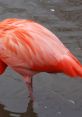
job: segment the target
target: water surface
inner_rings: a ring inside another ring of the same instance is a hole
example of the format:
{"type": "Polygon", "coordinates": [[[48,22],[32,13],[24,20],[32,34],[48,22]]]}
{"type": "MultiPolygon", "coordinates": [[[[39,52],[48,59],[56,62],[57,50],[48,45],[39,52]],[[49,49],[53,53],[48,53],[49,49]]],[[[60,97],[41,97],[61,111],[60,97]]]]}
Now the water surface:
{"type": "MultiPolygon", "coordinates": [[[[82,80],[78,78],[79,79],[72,79],[67,76],[63,74],[56,74],[41,73],[34,76],[33,83],[34,90],[35,102],[33,103],[29,100],[27,88],[21,76],[16,73],[9,68],[8,68],[4,74],[0,76],[0,117],[82,117],[82,80]]],[[[62,42],[67,46],[78,59],[82,62],[82,0],[28,0],[0,0],[0,20],[11,17],[22,18],[33,19],[38,22],[42,24],[46,27],[48,28],[59,37],[62,42]]]]}

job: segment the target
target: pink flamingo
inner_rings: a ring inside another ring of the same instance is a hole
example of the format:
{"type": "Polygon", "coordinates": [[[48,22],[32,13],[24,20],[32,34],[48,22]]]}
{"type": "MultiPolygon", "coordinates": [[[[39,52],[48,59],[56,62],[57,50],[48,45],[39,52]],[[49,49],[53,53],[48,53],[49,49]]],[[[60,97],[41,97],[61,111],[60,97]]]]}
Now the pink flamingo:
{"type": "Polygon", "coordinates": [[[58,38],[58,37],[51,32],[47,29],[41,25],[33,21],[29,20],[12,18],[13,19],[7,19],[1,22],[0,23],[0,74],[2,74],[8,66],[10,67],[17,72],[22,75],[28,87],[29,94],[31,98],[32,99],[33,99],[32,82],[32,76],[40,72],[57,73],[64,73],[69,76],[74,77],[78,76],[82,77],[82,66],[75,56],[68,50],[58,38]]]}

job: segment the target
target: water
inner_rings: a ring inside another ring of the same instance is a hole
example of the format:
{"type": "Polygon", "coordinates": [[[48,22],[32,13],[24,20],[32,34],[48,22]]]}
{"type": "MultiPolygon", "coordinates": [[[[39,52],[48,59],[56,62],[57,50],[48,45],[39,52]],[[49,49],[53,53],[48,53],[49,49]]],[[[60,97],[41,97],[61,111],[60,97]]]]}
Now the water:
{"type": "MultiPolygon", "coordinates": [[[[35,76],[33,80],[34,93],[35,99],[34,103],[33,103],[29,100],[27,88],[24,82],[20,76],[10,69],[8,68],[4,74],[0,76],[0,117],[51,117],[82,117],[82,80],[80,79],[72,79],[68,77],[63,74],[58,74],[54,75],[54,74],[41,73],[35,76]]],[[[59,37],[62,42],[67,46],[78,59],[82,62],[82,0],[28,0],[0,0],[0,20],[11,17],[21,18],[34,19],[34,20],[39,22],[48,28],[59,37]]]]}

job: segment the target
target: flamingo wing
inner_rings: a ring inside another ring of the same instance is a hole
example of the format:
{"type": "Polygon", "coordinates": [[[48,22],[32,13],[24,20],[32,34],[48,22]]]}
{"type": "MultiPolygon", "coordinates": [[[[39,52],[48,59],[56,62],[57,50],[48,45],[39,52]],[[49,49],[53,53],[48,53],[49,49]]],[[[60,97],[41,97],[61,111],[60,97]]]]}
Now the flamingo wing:
{"type": "Polygon", "coordinates": [[[22,26],[20,25],[15,24],[15,28],[8,28],[8,25],[7,27],[5,32],[6,32],[3,36],[2,40],[1,40],[4,48],[4,52],[2,51],[2,58],[6,58],[4,59],[5,61],[7,57],[7,61],[9,61],[9,63],[14,64],[10,62],[10,58],[14,57],[20,59],[18,60],[22,60],[27,63],[29,69],[31,69],[39,71],[46,71],[51,72],[56,71],[57,73],[57,68],[55,67],[59,62],[62,58],[64,54],[68,51],[64,46],[57,38],[55,35],[54,35],[49,31],[45,28],[44,28],[40,25],[34,22],[26,21],[22,26]],[[56,68],[53,68],[54,67],[56,68]]]}

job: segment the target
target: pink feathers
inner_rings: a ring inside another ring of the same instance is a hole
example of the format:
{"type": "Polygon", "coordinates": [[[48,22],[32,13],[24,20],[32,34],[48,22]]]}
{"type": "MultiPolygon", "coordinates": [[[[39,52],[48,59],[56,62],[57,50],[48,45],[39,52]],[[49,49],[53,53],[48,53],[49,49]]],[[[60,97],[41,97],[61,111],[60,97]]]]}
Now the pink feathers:
{"type": "MultiPolygon", "coordinates": [[[[50,32],[50,31],[39,24],[33,21],[28,20],[16,19],[7,19],[0,23],[1,31],[2,31],[1,36],[2,37],[0,43],[3,47],[4,48],[1,53],[0,56],[1,60],[3,61],[9,66],[15,69],[15,70],[19,68],[18,67],[22,66],[22,68],[32,71],[39,72],[43,71],[48,72],[55,72],[53,73],[59,72],[63,72],[69,75],[70,75],[69,70],[70,72],[70,69],[75,67],[76,70],[76,65],[75,66],[74,61],[76,64],[76,61],[71,55],[70,57],[69,51],[54,34],[50,32]],[[65,67],[69,68],[68,69],[67,72],[65,67]],[[12,62],[13,59],[13,64],[12,62]],[[73,67],[72,65],[73,64],[73,67]]],[[[76,76],[78,75],[79,77],[79,74],[77,71],[76,75],[76,76]]],[[[78,66],[80,66],[80,70],[81,68],[80,64],[79,63],[78,66]]],[[[20,74],[21,74],[19,70],[18,70],[20,74]]],[[[80,71],[81,73],[81,69],[80,71]]],[[[75,77],[75,73],[74,74],[75,77]]],[[[81,74],[80,72],[80,76],[81,74]]],[[[73,76],[72,74],[71,76],[73,76]]]]}

